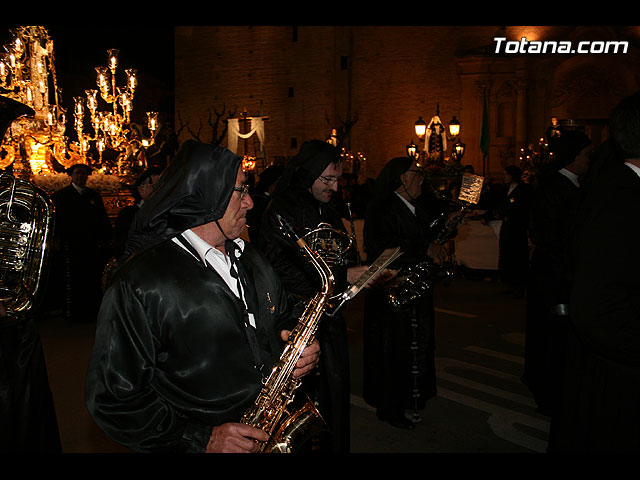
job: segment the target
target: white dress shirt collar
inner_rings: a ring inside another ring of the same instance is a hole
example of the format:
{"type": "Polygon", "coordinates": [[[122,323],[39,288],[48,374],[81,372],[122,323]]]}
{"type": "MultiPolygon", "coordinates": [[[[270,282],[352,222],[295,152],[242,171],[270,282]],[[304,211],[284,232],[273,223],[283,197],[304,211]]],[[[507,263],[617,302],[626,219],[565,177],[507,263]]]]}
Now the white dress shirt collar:
{"type": "Polygon", "coordinates": [[[630,168],[639,176],[640,176],[640,167],[630,162],[625,162],[625,166],[626,165],[630,168]]]}
{"type": "Polygon", "coordinates": [[[559,169],[559,173],[563,175],[571,181],[575,186],[579,188],[580,186],[579,179],[578,175],[570,171],[565,168],[559,169]]]}
{"type": "MultiPolygon", "coordinates": [[[[202,262],[205,263],[210,259],[212,255],[216,255],[220,259],[224,259],[225,264],[229,264],[225,254],[211,245],[189,229],[182,233],[183,236],[194,248],[197,252],[202,262]]],[[[242,252],[244,249],[244,241],[239,238],[234,240],[242,252]]]]}
{"type": "MultiPolygon", "coordinates": [[[[195,249],[199,257],[198,260],[211,267],[219,274],[233,293],[247,305],[242,288],[236,278],[232,277],[230,269],[231,265],[226,254],[211,245],[189,229],[182,233],[182,237],[195,249]]],[[[234,240],[241,252],[244,251],[244,241],[239,238],[234,240]]],[[[253,313],[248,314],[249,323],[255,327],[255,319],[253,313]]],[[[193,255],[177,238],[173,238],[172,240],[187,251],[193,255]]],[[[235,250],[236,255],[240,254],[235,250]]]]}
{"type": "Polygon", "coordinates": [[[414,206],[401,195],[397,191],[395,192],[394,192],[403,202],[410,210],[415,216],[415,206],[414,206]]]}

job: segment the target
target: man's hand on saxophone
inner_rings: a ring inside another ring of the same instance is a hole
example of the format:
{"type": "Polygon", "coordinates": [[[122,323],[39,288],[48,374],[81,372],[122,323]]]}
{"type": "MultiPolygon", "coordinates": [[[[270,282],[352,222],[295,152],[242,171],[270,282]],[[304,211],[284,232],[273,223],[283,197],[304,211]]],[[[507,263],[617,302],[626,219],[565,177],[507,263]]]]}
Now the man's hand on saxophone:
{"type": "MultiPolygon", "coordinates": [[[[302,378],[313,370],[316,366],[319,360],[320,354],[320,346],[318,340],[315,340],[303,350],[301,355],[296,364],[296,367],[293,373],[293,377],[297,379],[302,378]]],[[[281,333],[281,338],[285,341],[287,341],[291,332],[287,330],[283,330],[281,333]]]]}
{"type": "Polygon", "coordinates": [[[258,442],[265,442],[269,439],[269,435],[258,428],[245,424],[230,422],[213,428],[210,438],[204,453],[258,453],[260,449],[258,442]]]}
{"type": "MultiPolygon", "coordinates": [[[[265,442],[270,438],[267,434],[261,430],[252,426],[240,423],[228,423],[214,427],[205,451],[207,453],[255,453],[259,452],[259,444],[256,442],[265,442]]],[[[297,363],[293,375],[294,378],[301,378],[311,372],[316,366],[319,360],[320,354],[320,348],[318,340],[314,340],[309,346],[304,349],[297,363]]],[[[291,333],[288,329],[281,332],[281,338],[285,341],[287,341],[291,333]]]]}

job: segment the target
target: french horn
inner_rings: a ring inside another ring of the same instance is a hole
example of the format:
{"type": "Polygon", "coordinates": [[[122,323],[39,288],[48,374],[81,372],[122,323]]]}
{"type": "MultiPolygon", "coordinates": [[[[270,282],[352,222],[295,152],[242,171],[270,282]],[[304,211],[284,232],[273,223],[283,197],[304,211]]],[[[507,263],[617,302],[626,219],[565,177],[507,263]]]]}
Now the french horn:
{"type": "Polygon", "coordinates": [[[344,232],[337,229],[326,223],[320,223],[317,227],[305,233],[303,237],[309,248],[317,253],[330,267],[337,266],[343,266],[349,264],[348,254],[352,251],[353,242],[353,238],[344,232]]]}
{"type": "Polygon", "coordinates": [[[321,223],[315,228],[309,229],[303,236],[306,243],[315,252],[331,267],[338,266],[350,266],[360,264],[360,255],[358,249],[354,223],[350,203],[345,203],[348,211],[351,231],[350,235],[343,231],[335,228],[329,223],[321,223]]]}

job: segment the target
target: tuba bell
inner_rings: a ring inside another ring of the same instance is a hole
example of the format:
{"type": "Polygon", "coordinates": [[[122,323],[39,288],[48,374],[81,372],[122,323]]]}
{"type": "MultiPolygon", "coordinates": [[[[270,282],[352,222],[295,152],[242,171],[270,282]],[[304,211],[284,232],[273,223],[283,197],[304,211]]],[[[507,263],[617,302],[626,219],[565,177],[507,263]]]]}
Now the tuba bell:
{"type": "MultiPolygon", "coordinates": [[[[53,229],[54,207],[47,194],[28,181],[16,178],[11,173],[4,172],[0,173],[0,300],[9,314],[19,315],[37,306],[42,299],[44,293],[43,276],[46,266],[48,247],[53,229]]],[[[23,104],[0,95],[0,139],[3,139],[8,128],[15,119],[26,114],[33,113],[32,109],[23,104]]]]}

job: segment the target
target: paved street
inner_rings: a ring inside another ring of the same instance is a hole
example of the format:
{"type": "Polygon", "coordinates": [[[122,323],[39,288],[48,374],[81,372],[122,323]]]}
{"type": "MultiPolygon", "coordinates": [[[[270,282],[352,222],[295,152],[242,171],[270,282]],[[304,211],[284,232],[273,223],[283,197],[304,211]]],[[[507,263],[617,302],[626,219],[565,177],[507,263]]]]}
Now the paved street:
{"type": "MultiPolygon", "coordinates": [[[[436,327],[437,345],[438,396],[430,400],[421,414],[423,420],[411,431],[398,429],[377,420],[374,411],[361,400],[361,319],[362,296],[356,297],[346,311],[349,326],[352,372],[352,453],[527,453],[544,452],[548,430],[548,418],[535,413],[535,407],[527,390],[519,380],[523,365],[524,334],[523,299],[515,300],[501,294],[499,285],[491,282],[456,279],[451,286],[438,286],[436,327]]],[[[107,438],[92,422],[84,406],[84,381],[94,328],[92,324],[71,324],[53,317],[42,322],[40,326],[61,432],[64,451],[68,453],[107,453],[128,451],[107,438]]]]}
{"type": "Polygon", "coordinates": [[[422,420],[413,431],[399,430],[376,420],[374,410],[361,400],[361,311],[361,299],[357,297],[348,311],[351,343],[352,380],[352,453],[388,452],[463,453],[520,453],[545,451],[549,425],[548,418],[536,413],[534,403],[527,389],[520,381],[524,360],[524,299],[513,299],[501,293],[502,287],[494,282],[479,280],[456,279],[451,286],[438,286],[436,292],[436,364],[438,379],[438,396],[430,400],[421,414],[422,420]]]}

